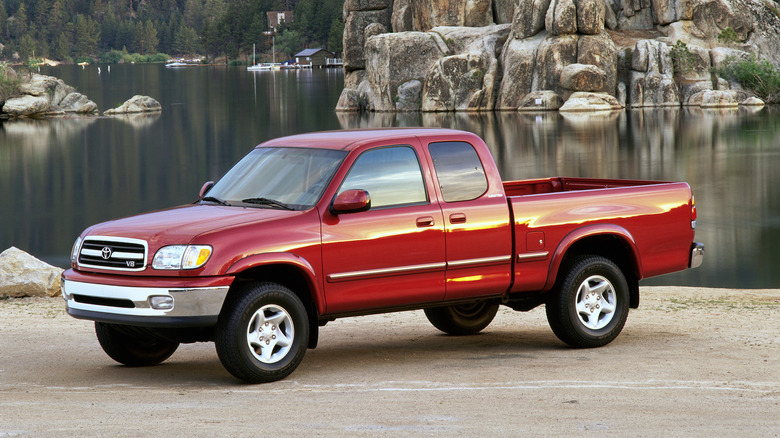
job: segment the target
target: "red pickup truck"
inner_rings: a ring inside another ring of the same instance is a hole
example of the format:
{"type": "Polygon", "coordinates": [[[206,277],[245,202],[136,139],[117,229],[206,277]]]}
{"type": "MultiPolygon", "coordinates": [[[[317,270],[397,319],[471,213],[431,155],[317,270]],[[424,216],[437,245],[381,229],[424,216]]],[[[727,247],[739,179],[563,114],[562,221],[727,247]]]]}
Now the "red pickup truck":
{"type": "Polygon", "coordinates": [[[613,341],[623,328],[629,309],[639,306],[639,279],[699,266],[704,246],[693,241],[697,210],[687,183],[556,177],[503,183],[487,147],[477,135],[453,130],[420,128],[342,131],[303,134],[270,140],[254,148],[216,183],[206,183],[193,204],[90,226],[76,241],[71,254],[72,268],[63,273],[63,294],[70,316],[94,321],[99,344],[112,359],[130,366],[156,365],[168,358],[181,343],[214,341],[220,361],[232,375],[249,382],[267,382],[285,378],[299,365],[307,348],[316,347],[320,325],[341,317],[421,308],[435,328],[452,335],[475,335],[491,322],[500,304],[524,312],[544,303],[550,327],[563,342],[575,347],[598,347],[613,341]]]}

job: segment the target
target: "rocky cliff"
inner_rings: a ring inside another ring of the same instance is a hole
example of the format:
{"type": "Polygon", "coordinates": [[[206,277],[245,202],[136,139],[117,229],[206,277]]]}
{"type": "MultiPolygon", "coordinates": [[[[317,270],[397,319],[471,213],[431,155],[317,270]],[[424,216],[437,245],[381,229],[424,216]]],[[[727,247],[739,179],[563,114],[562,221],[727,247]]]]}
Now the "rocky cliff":
{"type": "Polygon", "coordinates": [[[473,111],[558,109],[568,111],[657,106],[729,106],[747,102],[748,93],[711,73],[730,56],[745,57],[756,55],[780,67],[780,5],[771,0],[349,0],[344,3],[344,49],[345,87],[336,108],[342,111],[473,111]],[[673,48],[685,42],[686,68],[676,67],[673,48]],[[725,29],[732,37],[725,43],[718,39],[725,29]]]}

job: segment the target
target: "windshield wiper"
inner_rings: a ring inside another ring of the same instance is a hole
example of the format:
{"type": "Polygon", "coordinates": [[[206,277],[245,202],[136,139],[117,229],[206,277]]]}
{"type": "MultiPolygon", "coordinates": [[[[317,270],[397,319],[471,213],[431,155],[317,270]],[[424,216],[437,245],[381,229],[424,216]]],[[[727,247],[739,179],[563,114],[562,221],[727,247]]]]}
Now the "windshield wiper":
{"type": "Polygon", "coordinates": [[[230,206],[231,204],[226,201],[216,197],[210,196],[206,196],[201,199],[201,201],[207,201],[216,203],[220,205],[226,206],[230,206]]]}
{"type": "Polygon", "coordinates": [[[295,210],[294,208],[282,202],[272,199],[261,197],[254,197],[252,198],[247,198],[242,200],[243,203],[246,203],[262,205],[279,208],[286,210],[295,210]]]}

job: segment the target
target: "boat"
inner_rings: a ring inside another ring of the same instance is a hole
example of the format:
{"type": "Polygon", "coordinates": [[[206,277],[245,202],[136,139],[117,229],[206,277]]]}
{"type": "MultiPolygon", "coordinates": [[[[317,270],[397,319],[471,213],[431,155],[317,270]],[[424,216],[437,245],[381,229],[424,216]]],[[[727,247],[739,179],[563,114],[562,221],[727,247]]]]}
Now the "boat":
{"type": "Polygon", "coordinates": [[[195,64],[183,62],[169,62],[171,63],[166,63],[165,67],[172,68],[176,68],[194,66],[197,64],[195,64]]]}
{"type": "Polygon", "coordinates": [[[247,67],[247,71],[253,71],[274,70],[280,70],[281,68],[281,64],[277,63],[259,63],[261,64],[257,64],[247,67]]]}

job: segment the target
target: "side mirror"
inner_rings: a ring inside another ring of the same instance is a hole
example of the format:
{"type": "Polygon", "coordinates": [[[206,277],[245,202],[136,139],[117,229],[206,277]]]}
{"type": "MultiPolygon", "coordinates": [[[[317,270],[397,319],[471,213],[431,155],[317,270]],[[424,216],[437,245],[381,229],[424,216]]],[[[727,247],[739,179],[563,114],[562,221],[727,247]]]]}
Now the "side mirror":
{"type": "Polygon", "coordinates": [[[199,199],[202,199],[214,185],[214,181],[209,181],[205,183],[204,183],[199,192],[199,199]]]}
{"type": "Polygon", "coordinates": [[[334,215],[360,212],[369,210],[371,206],[370,194],[364,190],[354,189],[352,190],[347,190],[339,194],[334,200],[330,208],[330,212],[334,215]]]}

